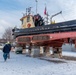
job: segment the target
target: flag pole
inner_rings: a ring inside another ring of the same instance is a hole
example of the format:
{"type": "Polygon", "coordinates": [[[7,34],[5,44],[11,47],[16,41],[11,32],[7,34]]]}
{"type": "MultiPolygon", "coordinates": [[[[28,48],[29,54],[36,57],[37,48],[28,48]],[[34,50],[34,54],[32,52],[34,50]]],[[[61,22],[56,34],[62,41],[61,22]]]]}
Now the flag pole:
{"type": "Polygon", "coordinates": [[[47,8],[46,7],[46,3],[45,6],[44,15],[46,15],[47,8]]]}
{"type": "Polygon", "coordinates": [[[45,18],[45,25],[49,24],[48,23],[48,16],[49,16],[47,11],[47,7],[45,3],[45,8],[44,12],[45,18]]]}
{"type": "Polygon", "coordinates": [[[36,2],[36,13],[37,15],[37,10],[38,2],[39,1],[35,0],[36,2]]]}

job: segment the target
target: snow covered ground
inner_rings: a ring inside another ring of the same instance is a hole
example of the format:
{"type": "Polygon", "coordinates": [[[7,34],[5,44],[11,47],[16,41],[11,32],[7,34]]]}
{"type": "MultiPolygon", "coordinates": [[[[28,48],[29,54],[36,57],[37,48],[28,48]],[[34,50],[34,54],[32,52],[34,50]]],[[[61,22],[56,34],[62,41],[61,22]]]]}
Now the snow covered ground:
{"type": "MultiPolygon", "coordinates": [[[[16,54],[13,52],[11,52],[11,59],[8,59],[5,63],[2,56],[2,52],[0,50],[0,74],[3,75],[76,75],[76,61],[70,61],[62,59],[57,59],[60,60],[65,61],[62,63],[56,63],[49,61],[51,62],[44,60],[40,60],[39,58],[27,57],[25,56],[27,55],[16,54]]],[[[67,54],[67,52],[63,53],[66,54],[67,54]]]]}
{"type": "Polygon", "coordinates": [[[65,51],[61,53],[63,54],[61,55],[68,56],[76,57],[76,52],[69,52],[65,51]]]}

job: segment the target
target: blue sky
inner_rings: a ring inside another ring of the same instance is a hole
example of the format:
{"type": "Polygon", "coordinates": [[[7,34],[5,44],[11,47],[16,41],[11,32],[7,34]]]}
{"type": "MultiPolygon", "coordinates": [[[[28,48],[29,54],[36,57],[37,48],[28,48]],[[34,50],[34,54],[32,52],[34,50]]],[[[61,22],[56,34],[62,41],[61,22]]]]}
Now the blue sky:
{"type": "MultiPolygon", "coordinates": [[[[36,12],[36,4],[35,0],[0,0],[0,31],[1,29],[0,34],[1,34],[0,38],[4,32],[6,28],[11,27],[16,27],[14,26],[21,27],[20,17],[21,18],[22,17],[22,13],[25,13],[26,9],[26,8],[31,7],[32,7],[32,11],[34,15],[36,12]]],[[[51,15],[52,15],[60,11],[62,11],[62,15],[59,15],[53,18],[53,20],[55,20],[57,22],[65,21],[69,20],[76,19],[76,0],[38,0],[38,13],[40,13],[44,18],[44,13],[45,3],[47,7],[47,10],[50,16],[49,17],[51,17],[51,15]]]]}

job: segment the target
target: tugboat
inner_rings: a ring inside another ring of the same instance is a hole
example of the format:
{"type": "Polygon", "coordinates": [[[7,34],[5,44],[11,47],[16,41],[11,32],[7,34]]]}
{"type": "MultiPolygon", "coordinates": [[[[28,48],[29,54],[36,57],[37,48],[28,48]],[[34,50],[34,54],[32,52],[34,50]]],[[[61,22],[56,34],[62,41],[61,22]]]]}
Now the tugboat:
{"type": "Polygon", "coordinates": [[[76,31],[76,20],[67,21],[65,22],[57,23],[49,24],[45,25],[43,18],[38,14],[34,15],[34,16],[30,14],[30,9],[29,7],[28,13],[29,14],[27,14],[20,19],[22,23],[22,28],[18,29],[19,28],[15,28],[11,31],[13,31],[13,34],[15,38],[19,36],[25,36],[34,35],[41,34],[54,33],[65,32],[76,31]]]}
{"type": "MultiPolygon", "coordinates": [[[[61,47],[63,43],[68,43],[70,42],[75,43],[75,47],[76,45],[76,34],[75,36],[76,32],[76,20],[72,20],[58,23],[49,24],[45,24],[44,20],[43,19],[40,14],[32,15],[31,16],[30,9],[29,7],[28,13],[26,12],[28,14],[24,15],[22,15],[24,16],[20,19],[22,23],[22,28],[15,28],[11,31],[13,31],[14,38],[15,38],[18,45],[24,48],[26,48],[28,44],[29,48],[28,46],[29,50],[31,50],[29,49],[33,50],[37,49],[37,45],[38,47],[39,45],[38,49],[41,45],[42,46],[46,49],[43,51],[47,52],[50,50],[48,50],[50,46],[51,47],[53,48],[53,54],[57,54],[62,52],[61,47]]],[[[35,54],[38,53],[37,51],[35,54]]]]}

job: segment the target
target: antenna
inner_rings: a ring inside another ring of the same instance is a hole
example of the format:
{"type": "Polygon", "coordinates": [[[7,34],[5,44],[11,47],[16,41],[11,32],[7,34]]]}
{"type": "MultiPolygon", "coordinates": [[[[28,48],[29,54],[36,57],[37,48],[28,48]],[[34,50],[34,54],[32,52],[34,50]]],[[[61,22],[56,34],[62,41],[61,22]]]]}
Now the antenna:
{"type": "Polygon", "coordinates": [[[26,9],[26,16],[27,14],[27,7],[26,9]]]}
{"type": "Polygon", "coordinates": [[[36,13],[37,15],[37,10],[38,2],[39,1],[35,0],[36,2],[36,13]]]}
{"type": "Polygon", "coordinates": [[[33,7],[31,7],[27,8],[28,15],[29,14],[31,14],[31,8],[33,7]]]}
{"type": "Polygon", "coordinates": [[[24,18],[25,14],[25,13],[22,13],[24,18]]]}

